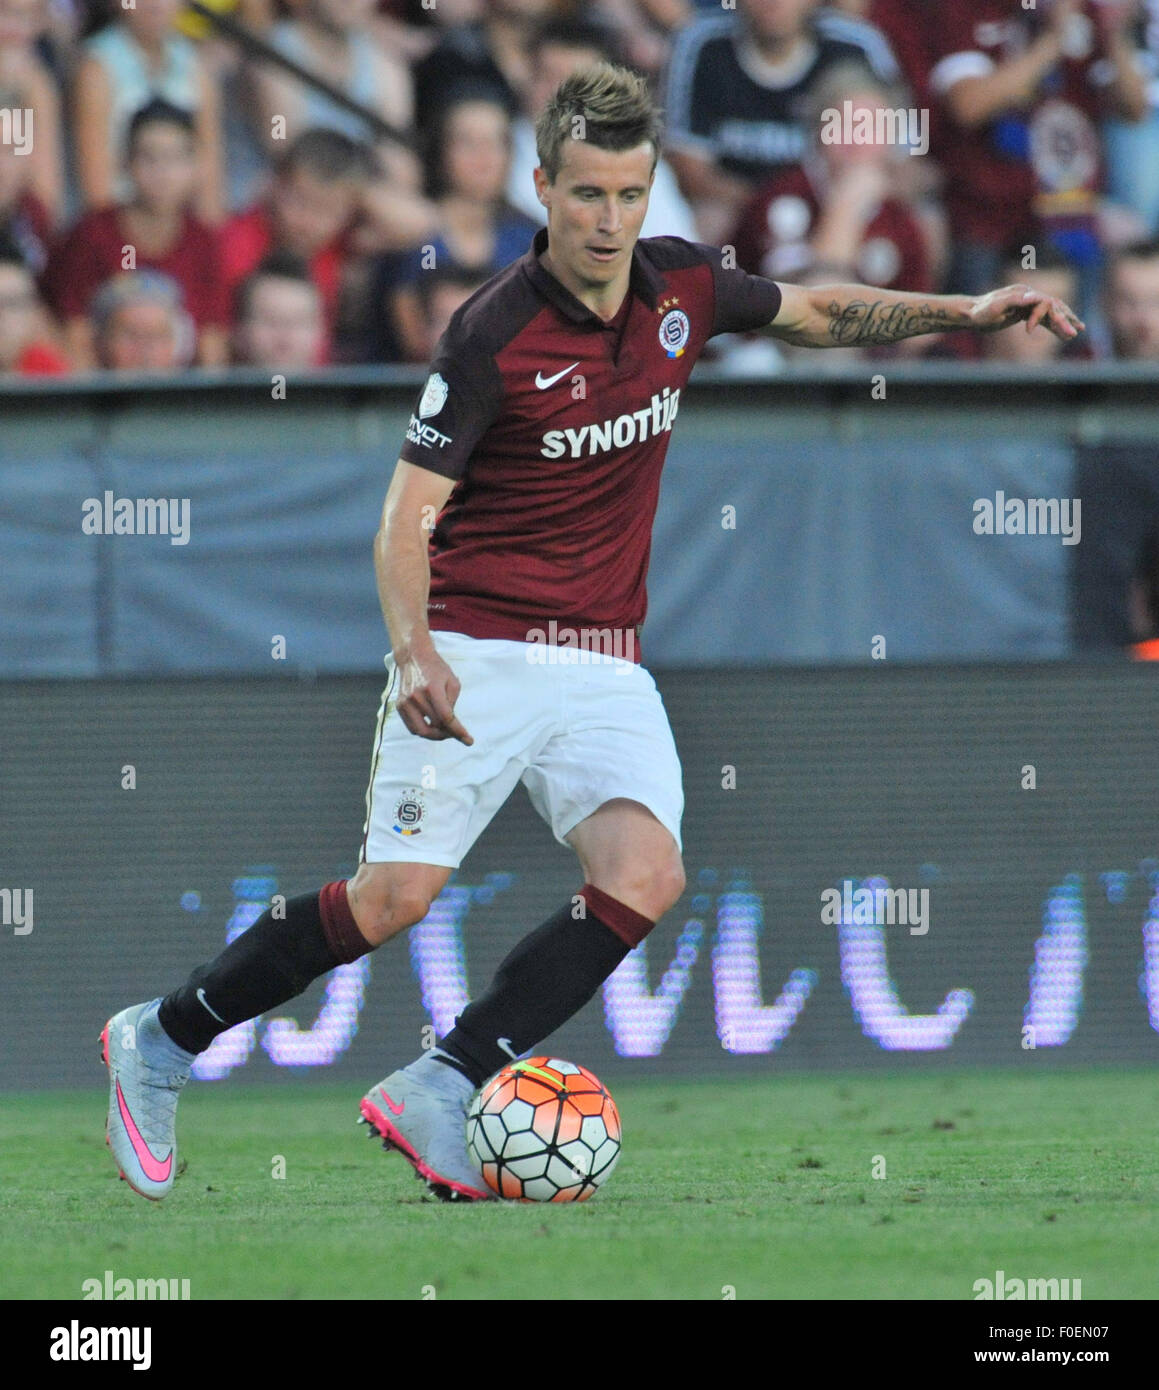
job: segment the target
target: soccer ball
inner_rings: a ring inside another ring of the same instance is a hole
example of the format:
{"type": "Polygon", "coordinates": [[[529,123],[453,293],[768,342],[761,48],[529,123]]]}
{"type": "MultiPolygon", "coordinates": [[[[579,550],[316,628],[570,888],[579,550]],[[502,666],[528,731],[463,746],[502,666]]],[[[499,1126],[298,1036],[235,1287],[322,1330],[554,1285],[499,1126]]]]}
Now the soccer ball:
{"type": "Polygon", "coordinates": [[[503,1068],[480,1089],[469,1109],[467,1123],[468,1151],[487,1185],[500,1197],[525,1201],[584,1202],[607,1180],[616,1164],[621,1146],[621,1124],[614,1100],[591,1071],[570,1062],[547,1057],[519,1060],[503,1068]]]}

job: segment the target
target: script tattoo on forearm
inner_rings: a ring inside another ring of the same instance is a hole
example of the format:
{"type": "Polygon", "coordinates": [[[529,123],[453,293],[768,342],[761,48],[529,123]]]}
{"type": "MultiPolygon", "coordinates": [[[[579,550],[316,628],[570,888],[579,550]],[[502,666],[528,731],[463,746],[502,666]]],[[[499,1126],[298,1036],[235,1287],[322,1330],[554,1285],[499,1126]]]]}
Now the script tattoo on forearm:
{"type": "Polygon", "coordinates": [[[857,299],[843,304],[835,300],[828,305],[828,332],[836,345],[853,346],[887,344],[922,334],[941,331],[954,326],[952,317],[945,308],[933,308],[927,304],[914,305],[901,302],[879,301],[872,303],[857,299]]]}

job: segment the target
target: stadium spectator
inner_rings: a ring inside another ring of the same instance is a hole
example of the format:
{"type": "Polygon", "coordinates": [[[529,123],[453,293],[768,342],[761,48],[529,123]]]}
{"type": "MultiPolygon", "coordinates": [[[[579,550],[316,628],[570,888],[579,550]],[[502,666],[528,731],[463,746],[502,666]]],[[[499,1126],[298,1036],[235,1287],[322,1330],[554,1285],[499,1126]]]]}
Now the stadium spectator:
{"type": "Polygon", "coordinates": [[[1130,209],[1140,220],[1147,236],[1159,235],[1159,0],[1139,0],[1133,36],[1146,82],[1147,107],[1142,119],[1135,123],[1110,114],[1103,122],[1103,137],[1107,168],[1107,193],[1111,199],[1130,209]]]}
{"type": "Polygon", "coordinates": [[[932,281],[938,288],[944,284],[949,260],[949,227],[941,196],[945,178],[940,153],[944,120],[941,104],[934,100],[930,86],[931,59],[930,42],[944,0],[850,0],[839,7],[869,21],[884,34],[899,64],[909,99],[928,129],[929,153],[924,157],[907,159],[898,166],[898,189],[921,224],[930,258],[932,281]]]}
{"type": "Polygon", "coordinates": [[[0,238],[0,374],[25,375],[58,375],[69,371],[68,361],[52,342],[45,314],[38,297],[35,281],[25,261],[22,250],[12,240],[0,238]]]}
{"type": "Polygon", "coordinates": [[[695,211],[700,239],[718,245],[733,227],[744,205],[760,183],[803,158],[809,137],[800,109],[824,73],[838,62],[861,61],[882,81],[893,83],[899,78],[898,66],[884,36],[869,24],[817,6],[817,0],[738,0],[736,13],[698,18],[676,37],[667,76],[665,99],[668,123],[666,149],[683,191],[695,211]]]}
{"type": "Polygon", "coordinates": [[[488,95],[502,103],[513,120],[520,114],[520,97],[531,77],[529,48],[537,26],[571,8],[555,0],[486,0],[482,19],[445,28],[435,49],[415,67],[416,122],[420,130],[430,129],[442,105],[469,95],[488,95]]]}
{"type": "Polygon", "coordinates": [[[192,359],[194,334],[192,322],[182,305],[180,286],[171,278],[157,270],[118,273],[101,288],[93,301],[92,314],[97,362],[101,369],[123,372],[172,373],[188,366],[192,359]]]}
{"type": "Polygon", "coordinates": [[[351,254],[350,240],[353,228],[360,215],[365,191],[377,169],[370,149],[335,131],[313,130],[305,132],[290,143],[275,166],[275,175],[268,198],[228,222],[222,240],[225,284],[231,297],[240,285],[273,250],[289,252],[305,260],[322,299],[327,325],[326,360],[330,360],[343,282],[351,254]]]}
{"type": "Polygon", "coordinates": [[[1114,254],[1108,272],[1107,310],[1116,356],[1122,360],[1159,361],[1159,239],[1130,244],[1114,254]]]}
{"type": "Polygon", "coordinates": [[[182,0],[136,0],[133,6],[117,10],[119,17],[85,42],[75,76],[73,128],[78,181],[82,200],[87,210],[106,207],[129,196],[128,178],[119,165],[132,115],[156,97],[193,114],[198,158],[197,211],[202,220],[215,225],[222,218],[224,206],[220,101],[216,84],[192,41],[173,29],[182,0]]]}
{"type": "MultiPolygon", "coordinates": [[[[49,247],[52,235],[52,219],[32,187],[32,166],[27,155],[20,153],[17,145],[0,140],[0,236],[18,246],[25,263],[34,274],[39,277],[47,263],[49,247]]],[[[0,87],[0,111],[11,108],[19,99],[14,89],[0,87]]]]}
{"type": "Polygon", "coordinates": [[[51,257],[45,281],[55,310],[64,323],[68,351],[77,367],[90,367],[96,358],[89,309],[99,287],[120,270],[151,268],[169,274],[181,287],[184,302],[197,330],[196,361],[205,366],[222,364],[227,358],[229,313],[218,233],[201,222],[191,211],[198,174],[193,116],[187,111],[155,98],[131,118],[127,135],[127,165],[132,193],[128,202],[86,213],[51,257]]]}
{"type": "MultiPolygon", "coordinates": [[[[1036,250],[1034,268],[1026,268],[1024,248],[1032,244],[1025,238],[1016,238],[999,261],[999,284],[1024,284],[1045,294],[1062,296],[1067,303],[1073,303],[1078,284],[1076,269],[1057,251],[1048,246],[1036,250]]],[[[1064,343],[1053,335],[1027,331],[1024,323],[988,334],[958,335],[976,340],[982,359],[1027,364],[1043,364],[1061,357],[1079,357],[1088,351],[1086,345],[1064,343]]]]}
{"type": "MultiPolygon", "coordinates": [[[[265,37],[274,49],[325,80],[399,130],[406,131],[413,121],[413,88],[410,70],[404,61],[384,51],[370,34],[375,0],[306,0],[296,8],[295,17],[275,23],[265,37]]],[[[354,141],[366,141],[372,133],[364,120],[272,65],[257,64],[252,74],[260,114],[262,136],[272,154],[284,147],[284,142],[305,130],[319,128],[339,131],[354,141]]]]}
{"type": "Polygon", "coordinates": [[[268,255],[238,288],[235,316],[234,360],[240,364],[284,371],[306,371],[323,363],[326,349],[326,325],[321,296],[304,259],[284,252],[268,255]]]}
{"type": "Polygon", "coordinates": [[[428,345],[427,358],[432,357],[437,344],[446,330],[455,311],[478,289],[487,282],[488,276],[466,270],[450,268],[432,272],[422,278],[418,285],[418,290],[425,340],[428,345]]]}
{"type": "MultiPolygon", "coordinates": [[[[614,33],[618,52],[627,65],[647,75],[650,80],[658,78],[666,65],[674,36],[696,16],[696,5],[689,0],[600,0],[589,9],[614,33]]],[[[719,0],[713,6],[719,13],[719,0]]]]}
{"type": "MultiPolygon", "coordinates": [[[[802,162],[763,185],[745,207],[732,240],[740,267],[771,279],[805,282],[825,280],[863,283],[889,289],[931,292],[934,288],[921,226],[898,192],[900,161],[910,157],[890,144],[825,142],[815,134],[802,162]]],[[[891,91],[858,64],[834,68],[820,80],[809,104],[811,128],[820,131],[822,110],[848,107],[857,121],[863,111],[872,123],[876,111],[890,104],[891,91]]]]}
{"type": "Polygon", "coordinates": [[[64,169],[62,149],[60,100],[54,78],[37,51],[37,41],[48,24],[47,0],[0,0],[0,87],[4,88],[0,109],[8,113],[9,126],[0,131],[0,144],[17,148],[29,167],[28,191],[34,195],[53,226],[59,222],[64,212],[64,169]]]}
{"type": "Polygon", "coordinates": [[[431,241],[382,266],[375,287],[374,302],[382,304],[393,323],[403,361],[427,361],[427,335],[417,287],[423,276],[438,268],[456,267],[489,277],[525,253],[538,226],[530,217],[509,207],[505,200],[510,158],[510,121],[503,103],[491,98],[463,98],[445,106],[438,119],[429,166],[430,188],[438,209],[438,228],[431,241]]]}
{"type": "Polygon", "coordinates": [[[910,96],[918,108],[929,111],[931,119],[931,141],[936,147],[938,109],[933,99],[929,81],[931,68],[931,40],[938,23],[943,0],[830,0],[830,7],[870,23],[885,36],[900,67],[901,74],[910,96]]]}
{"type": "MultiPolygon", "coordinates": [[[[268,153],[276,157],[297,134],[309,129],[335,130],[355,142],[373,144],[380,171],[366,191],[367,211],[374,217],[376,240],[362,245],[365,250],[396,248],[428,235],[433,212],[421,197],[422,167],[412,150],[397,140],[379,139],[367,122],[270,64],[254,65],[252,77],[263,143],[268,153]]],[[[295,18],[275,24],[267,36],[272,46],[370,110],[403,135],[411,130],[413,119],[413,83],[410,68],[399,54],[387,51],[374,37],[374,0],[304,0],[295,18]]]]}
{"type": "MultiPolygon", "coordinates": [[[[574,72],[602,61],[617,60],[606,30],[587,22],[554,19],[537,30],[531,42],[532,77],[524,90],[522,115],[512,124],[512,158],[507,190],[508,202],[541,225],[546,225],[546,213],[535,192],[533,171],[538,164],[534,123],[560,83],[574,72]]],[[[673,235],[695,241],[697,232],[691,210],[681,193],[671,166],[663,156],[658,160],[642,236],[673,235]]]]}
{"type": "Polygon", "coordinates": [[[932,39],[931,88],[946,110],[942,153],[948,176],[946,199],[954,240],[949,288],[962,293],[981,293],[995,282],[1002,246],[1027,228],[1048,239],[1080,269],[1084,290],[1079,309],[1086,316],[1101,254],[1097,217],[1102,161],[1096,120],[1103,111],[1116,108],[1136,120],[1145,108],[1144,84],[1125,30],[1126,10],[1115,3],[1084,6],[1083,0],[1059,0],[1028,10],[1003,0],[962,0],[942,9],[932,39]]]}

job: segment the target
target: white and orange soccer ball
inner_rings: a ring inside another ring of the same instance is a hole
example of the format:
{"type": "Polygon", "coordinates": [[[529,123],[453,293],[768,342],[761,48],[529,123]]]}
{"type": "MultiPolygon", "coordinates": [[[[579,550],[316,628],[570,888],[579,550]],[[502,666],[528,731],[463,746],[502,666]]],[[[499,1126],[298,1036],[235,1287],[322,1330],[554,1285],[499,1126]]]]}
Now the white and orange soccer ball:
{"type": "Polygon", "coordinates": [[[510,1200],[566,1202],[587,1200],[609,1177],[619,1157],[621,1145],[620,1117],[612,1097],[591,1071],[573,1063],[547,1056],[519,1060],[503,1068],[480,1089],[469,1108],[467,1123],[467,1147],[487,1186],[499,1196],[510,1200]]]}

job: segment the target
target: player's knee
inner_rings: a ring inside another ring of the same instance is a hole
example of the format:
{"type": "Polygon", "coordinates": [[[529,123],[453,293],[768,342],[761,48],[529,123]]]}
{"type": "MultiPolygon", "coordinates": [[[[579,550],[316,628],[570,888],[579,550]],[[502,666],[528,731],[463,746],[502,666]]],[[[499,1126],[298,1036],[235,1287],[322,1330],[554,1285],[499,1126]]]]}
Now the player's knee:
{"type": "Polygon", "coordinates": [[[645,914],[657,921],[677,903],[684,892],[686,882],[682,859],[674,847],[671,853],[662,857],[652,866],[646,878],[640,885],[638,890],[642,899],[646,903],[645,914]]]}
{"type": "Polygon", "coordinates": [[[359,929],[373,945],[378,946],[403,931],[423,920],[430,909],[430,900],[425,894],[407,889],[397,889],[372,904],[359,924],[359,929]]]}
{"type": "MultiPolygon", "coordinates": [[[[686,881],[681,857],[673,846],[671,854],[662,855],[653,863],[646,866],[635,866],[631,872],[614,874],[607,879],[605,890],[611,895],[643,915],[657,922],[679,900],[684,891],[686,881]]],[[[597,876],[596,886],[605,886],[597,876]]]]}
{"type": "Polygon", "coordinates": [[[682,860],[678,852],[674,852],[658,870],[653,892],[661,913],[665,913],[678,902],[685,890],[686,878],[682,860]]]}
{"type": "Polygon", "coordinates": [[[357,877],[352,881],[353,891],[347,891],[352,911],[361,933],[373,946],[379,946],[392,937],[423,920],[428,912],[435,893],[420,879],[403,875],[385,875],[380,873],[359,883],[357,877]]]}

